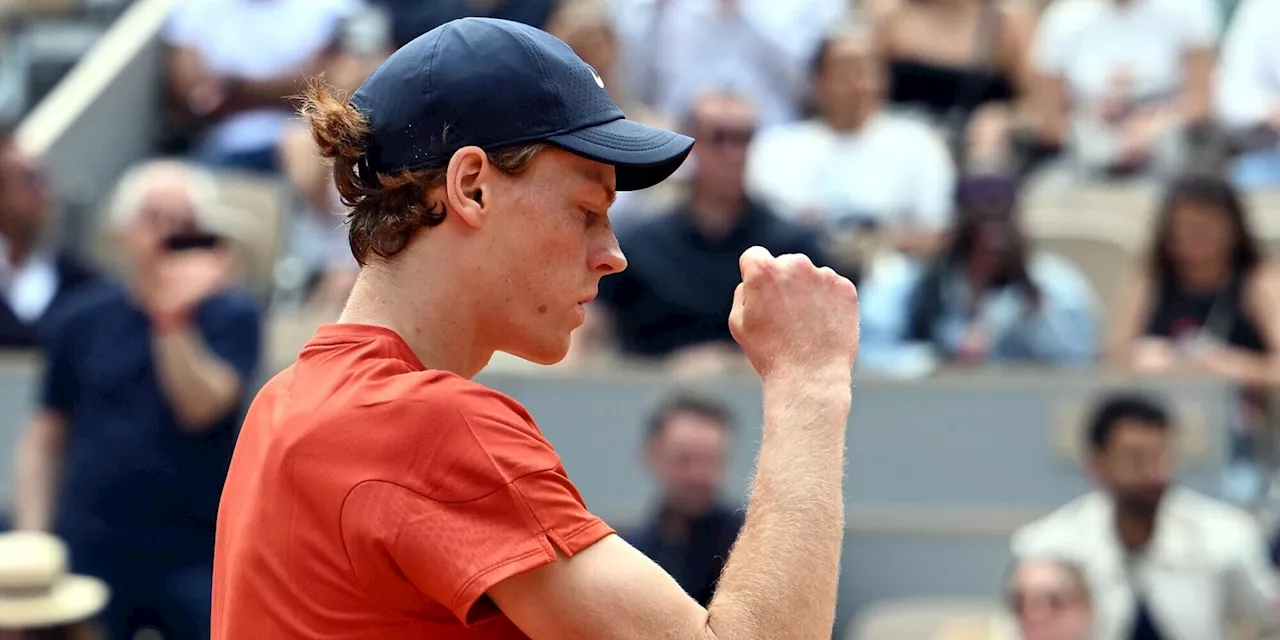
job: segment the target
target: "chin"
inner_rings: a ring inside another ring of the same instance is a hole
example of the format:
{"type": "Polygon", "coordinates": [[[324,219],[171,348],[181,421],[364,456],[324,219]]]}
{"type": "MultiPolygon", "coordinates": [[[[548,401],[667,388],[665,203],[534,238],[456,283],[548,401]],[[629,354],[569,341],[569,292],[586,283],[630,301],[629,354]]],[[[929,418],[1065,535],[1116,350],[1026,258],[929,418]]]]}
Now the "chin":
{"type": "Polygon", "coordinates": [[[502,349],[510,354],[535,364],[547,366],[558,364],[565,359],[568,354],[570,342],[567,335],[561,340],[557,342],[530,343],[517,347],[502,349]]]}

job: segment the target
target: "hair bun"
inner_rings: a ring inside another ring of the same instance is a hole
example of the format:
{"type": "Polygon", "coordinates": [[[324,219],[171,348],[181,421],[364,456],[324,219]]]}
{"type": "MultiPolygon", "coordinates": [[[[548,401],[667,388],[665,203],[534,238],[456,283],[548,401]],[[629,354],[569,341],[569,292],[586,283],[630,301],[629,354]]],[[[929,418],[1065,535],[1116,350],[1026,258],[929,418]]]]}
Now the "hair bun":
{"type": "Polygon", "coordinates": [[[322,80],[316,80],[309,85],[301,111],[301,116],[309,123],[313,138],[322,156],[331,159],[344,158],[354,160],[364,155],[369,133],[367,120],[350,102],[348,98],[336,94],[332,88],[322,80]]]}

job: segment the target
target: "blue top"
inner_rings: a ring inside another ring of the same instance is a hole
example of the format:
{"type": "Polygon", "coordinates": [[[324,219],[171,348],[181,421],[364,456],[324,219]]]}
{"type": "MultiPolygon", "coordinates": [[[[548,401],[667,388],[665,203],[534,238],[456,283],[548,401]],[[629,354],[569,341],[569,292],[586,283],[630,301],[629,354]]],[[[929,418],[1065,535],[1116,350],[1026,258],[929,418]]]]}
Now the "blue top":
{"type": "MultiPolygon", "coordinates": [[[[1042,301],[1035,309],[1021,292],[1009,286],[986,293],[982,320],[992,337],[988,362],[1007,364],[1087,364],[1095,361],[1099,337],[1097,297],[1076,267],[1056,256],[1038,253],[1030,258],[1029,277],[1040,290],[1042,301]]],[[[912,306],[928,266],[898,255],[878,261],[860,288],[861,342],[858,367],[881,373],[923,373],[939,360],[947,360],[957,352],[968,324],[964,301],[968,298],[967,285],[959,274],[946,280],[939,313],[926,330],[932,339],[926,343],[912,338],[910,328],[912,306]]]]}
{"type": "MultiPolygon", "coordinates": [[[[40,402],[66,417],[67,436],[56,530],[67,541],[76,568],[87,571],[102,564],[144,561],[151,566],[184,566],[211,562],[217,506],[246,398],[210,430],[194,436],[183,431],[161,388],[153,358],[152,331],[148,318],[117,283],[105,282],[88,287],[51,322],[44,335],[47,363],[40,402]]],[[[193,320],[211,351],[237,371],[246,391],[253,380],[260,356],[261,329],[259,311],[250,299],[238,293],[220,293],[203,302],[194,312],[193,320]]]]}

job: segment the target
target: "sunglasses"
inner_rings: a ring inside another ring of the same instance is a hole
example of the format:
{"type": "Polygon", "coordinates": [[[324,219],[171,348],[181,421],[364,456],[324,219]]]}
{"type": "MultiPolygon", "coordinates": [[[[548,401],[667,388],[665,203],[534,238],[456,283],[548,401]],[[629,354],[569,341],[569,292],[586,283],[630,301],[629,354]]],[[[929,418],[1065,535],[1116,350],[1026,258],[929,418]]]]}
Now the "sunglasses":
{"type": "Polygon", "coordinates": [[[1024,594],[1015,592],[1008,595],[1008,607],[1015,615],[1020,616],[1025,614],[1032,603],[1037,603],[1055,613],[1060,613],[1076,603],[1077,599],[1071,595],[1063,592],[1052,591],[1045,593],[1024,594]]]}

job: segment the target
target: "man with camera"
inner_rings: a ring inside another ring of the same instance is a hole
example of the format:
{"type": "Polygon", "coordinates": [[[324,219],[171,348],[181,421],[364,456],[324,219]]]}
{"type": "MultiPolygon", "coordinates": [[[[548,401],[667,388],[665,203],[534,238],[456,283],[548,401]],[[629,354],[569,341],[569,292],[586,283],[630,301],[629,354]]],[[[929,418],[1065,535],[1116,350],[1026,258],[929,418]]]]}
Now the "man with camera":
{"type": "Polygon", "coordinates": [[[130,638],[139,628],[156,628],[167,638],[208,638],[215,514],[246,393],[259,359],[260,319],[253,301],[227,288],[231,259],[229,243],[216,233],[216,189],[210,177],[184,165],[159,161],[133,170],[121,181],[108,216],[117,254],[125,258],[123,281],[89,287],[47,323],[42,341],[47,361],[36,416],[18,448],[16,523],[22,529],[54,531],[67,542],[74,571],[106,581],[114,595],[102,619],[110,638],[130,638]]]}

